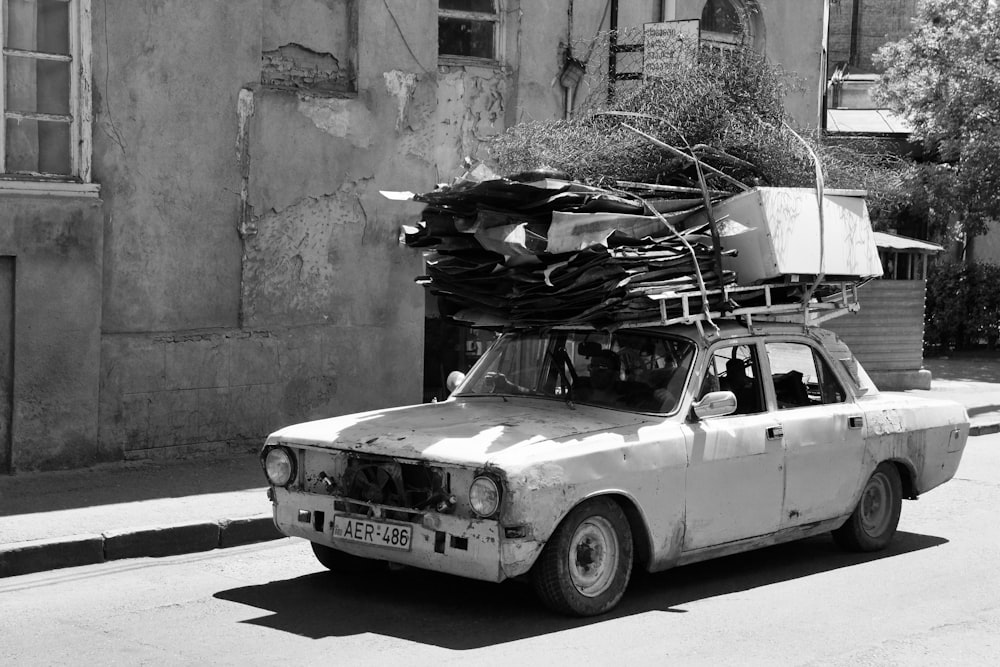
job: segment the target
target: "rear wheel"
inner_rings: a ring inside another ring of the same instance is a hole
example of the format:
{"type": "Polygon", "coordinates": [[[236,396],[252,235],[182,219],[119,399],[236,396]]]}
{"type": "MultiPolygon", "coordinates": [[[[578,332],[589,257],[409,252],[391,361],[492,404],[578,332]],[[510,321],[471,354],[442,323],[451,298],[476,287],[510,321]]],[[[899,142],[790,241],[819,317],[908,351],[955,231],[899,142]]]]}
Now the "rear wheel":
{"type": "Polygon", "coordinates": [[[580,505],[568,514],[548,542],[532,571],[532,579],[537,596],[549,608],[562,613],[581,616],[589,616],[603,613],[613,608],[621,600],[629,580],[632,566],[633,542],[630,528],[625,514],[617,503],[607,498],[595,498],[580,505]]]}
{"type": "Polygon", "coordinates": [[[352,555],[315,542],[310,542],[314,554],[319,562],[328,569],[335,572],[356,573],[371,572],[385,567],[385,561],[367,559],[352,555]]]}
{"type": "Polygon", "coordinates": [[[902,494],[902,486],[898,470],[892,463],[882,462],[876,469],[865,485],[858,504],[848,521],[840,528],[832,532],[836,542],[845,549],[864,552],[877,551],[885,548],[893,538],[900,518],[902,494]]]}

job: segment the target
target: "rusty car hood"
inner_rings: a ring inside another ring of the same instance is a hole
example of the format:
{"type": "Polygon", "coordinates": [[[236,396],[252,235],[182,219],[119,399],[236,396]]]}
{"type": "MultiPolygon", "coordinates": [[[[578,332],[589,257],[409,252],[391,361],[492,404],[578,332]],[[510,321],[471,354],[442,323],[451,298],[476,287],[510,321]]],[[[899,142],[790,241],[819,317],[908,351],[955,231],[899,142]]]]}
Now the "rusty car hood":
{"type": "Polygon", "coordinates": [[[638,427],[651,421],[662,422],[664,418],[587,406],[577,406],[573,409],[563,402],[519,398],[478,397],[372,411],[291,425],[273,433],[267,439],[268,444],[284,444],[353,451],[404,458],[474,466],[533,458],[530,452],[542,447],[563,444],[601,433],[624,429],[634,433],[638,427]]]}

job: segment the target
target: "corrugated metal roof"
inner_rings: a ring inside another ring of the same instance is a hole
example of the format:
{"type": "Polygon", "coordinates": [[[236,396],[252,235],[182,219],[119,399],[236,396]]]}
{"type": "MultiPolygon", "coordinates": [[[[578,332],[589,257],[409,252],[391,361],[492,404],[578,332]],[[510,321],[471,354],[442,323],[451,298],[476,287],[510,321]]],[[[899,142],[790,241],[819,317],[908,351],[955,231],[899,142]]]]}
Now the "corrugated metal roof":
{"type": "Polygon", "coordinates": [[[881,232],[875,232],[874,234],[877,247],[886,249],[899,250],[909,250],[924,253],[936,253],[945,249],[940,245],[924,241],[881,232]]]}

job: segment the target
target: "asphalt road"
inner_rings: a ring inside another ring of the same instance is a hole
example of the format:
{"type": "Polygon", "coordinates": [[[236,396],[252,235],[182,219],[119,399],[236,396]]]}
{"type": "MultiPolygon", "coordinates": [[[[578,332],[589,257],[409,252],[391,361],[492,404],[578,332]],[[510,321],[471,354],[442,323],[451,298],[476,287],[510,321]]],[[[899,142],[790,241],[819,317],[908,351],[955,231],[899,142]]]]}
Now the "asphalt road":
{"type": "Polygon", "coordinates": [[[287,664],[466,665],[851,665],[992,665],[1000,662],[1000,522],[1000,434],[971,438],[956,479],[913,502],[904,502],[900,531],[891,550],[874,556],[846,555],[825,536],[634,579],[622,605],[610,616],[584,620],[556,617],[538,607],[528,587],[514,583],[494,585],[411,571],[388,574],[376,581],[336,577],[322,570],[305,543],[286,539],[250,546],[170,558],[125,560],[0,580],[0,665],[227,665],[287,664]]]}

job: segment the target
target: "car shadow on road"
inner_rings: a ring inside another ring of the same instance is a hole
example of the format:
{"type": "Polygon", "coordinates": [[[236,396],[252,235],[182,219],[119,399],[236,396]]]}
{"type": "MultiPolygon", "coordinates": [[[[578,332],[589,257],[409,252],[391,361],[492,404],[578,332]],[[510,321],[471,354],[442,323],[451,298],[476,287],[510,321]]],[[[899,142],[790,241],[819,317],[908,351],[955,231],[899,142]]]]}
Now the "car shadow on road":
{"type": "Polygon", "coordinates": [[[214,597],[265,610],[270,613],[244,622],[315,639],[372,633],[454,650],[475,649],[590,625],[617,618],[650,612],[688,613],[685,604],[935,547],[948,541],[939,537],[900,532],[888,550],[873,554],[845,553],[826,535],[678,568],[657,574],[636,573],[620,605],[610,614],[593,618],[572,618],[550,613],[539,605],[530,586],[517,582],[494,584],[410,569],[364,577],[325,572],[218,592],[214,597]]]}

